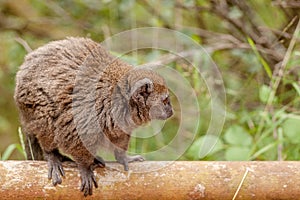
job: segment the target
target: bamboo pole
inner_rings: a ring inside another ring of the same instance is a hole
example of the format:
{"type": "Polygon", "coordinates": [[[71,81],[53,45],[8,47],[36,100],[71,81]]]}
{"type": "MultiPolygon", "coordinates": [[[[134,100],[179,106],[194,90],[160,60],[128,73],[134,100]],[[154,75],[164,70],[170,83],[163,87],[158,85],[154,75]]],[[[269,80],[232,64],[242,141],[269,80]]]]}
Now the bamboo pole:
{"type": "Polygon", "coordinates": [[[128,172],[123,171],[123,167],[116,163],[108,163],[106,168],[102,169],[96,169],[95,173],[99,186],[94,192],[93,196],[84,198],[82,193],[79,191],[80,179],[76,166],[70,163],[64,164],[66,175],[61,185],[54,187],[47,178],[47,166],[46,162],[40,161],[0,161],[0,199],[233,199],[234,195],[236,199],[300,199],[300,162],[205,162],[194,162],[182,161],[170,162],[164,161],[135,163],[131,164],[128,172]]]}

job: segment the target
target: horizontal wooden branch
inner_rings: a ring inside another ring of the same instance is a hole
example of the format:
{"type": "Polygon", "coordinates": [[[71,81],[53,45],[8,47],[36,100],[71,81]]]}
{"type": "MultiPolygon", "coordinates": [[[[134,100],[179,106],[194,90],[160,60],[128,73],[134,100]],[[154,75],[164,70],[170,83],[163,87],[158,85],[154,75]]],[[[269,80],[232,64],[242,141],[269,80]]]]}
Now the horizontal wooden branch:
{"type": "Polygon", "coordinates": [[[106,168],[95,170],[96,178],[100,187],[95,189],[93,196],[85,198],[79,190],[80,182],[78,171],[74,165],[70,163],[64,165],[66,176],[63,180],[62,184],[54,187],[47,178],[47,166],[46,162],[40,161],[0,161],[0,199],[55,199],[99,199],[232,199],[237,192],[236,199],[300,199],[300,162],[205,162],[193,162],[183,161],[169,162],[165,161],[134,163],[130,165],[130,171],[126,173],[118,163],[108,163],[106,168]]]}

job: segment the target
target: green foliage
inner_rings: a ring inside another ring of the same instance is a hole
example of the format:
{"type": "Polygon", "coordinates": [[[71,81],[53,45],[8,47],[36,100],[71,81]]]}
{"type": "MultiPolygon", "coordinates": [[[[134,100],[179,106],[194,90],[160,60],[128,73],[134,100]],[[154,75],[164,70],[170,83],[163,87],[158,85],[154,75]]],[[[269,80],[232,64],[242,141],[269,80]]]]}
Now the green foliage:
{"type": "Polygon", "coordinates": [[[228,160],[248,160],[250,155],[250,147],[253,143],[251,135],[248,133],[246,129],[238,125],[233,125],[226,130],[224,136],[225,141],[231,145],[226,149],[225,154],[225,159],[228,160]]]}
{"type": "Polygon", "coordinates": [[[20,144],[10,144],[5,150],[1,156],[0,154],[0,160],[7,160],[12,154],[14,150],[18,150],[19,152],[23,154],[23,150],[20,144]]]}
{"type": "Polygon", "coordinates": [[[22,131],[21,133],[21,128],[19,127],[18,131],[20,142],[22,144],[11,144],[6,148],[2,154],[1,153],[0,151],[0,160],[8,160],[12,155],[15,150],[16,150],[25,157],[25,146],[22,131]]]}
{"type": "Polygon", "coordinates": [[[272,71],[270,67],[260,54],[257,49],[254,42],[251,38],[247,37],[247,39],[251,47],[255,53],[256,56],[262,65],[266,72],[269,78],[273,77],[272,76],[272,71]]]}
{"type": "Polygon", "coordinates": [[[300,121],[300,117],[296,118],[288,118],[282,125],[283,132],[285,135],[288,141],[293,144],[300,144],[300,131],[299,127],[300,121]]]}
{"type": "MultiPolygon", "coordinates": [[[[199,152],[200,154],[200,150],[203,146],[205,138],[205,136],[202,136],[195,140],[189,149],[186,154],[187,157],[194,160],[200,159],[199,152]]],[[[224,149],[224,143],[218,138],[217,137],[212,135],[208,135],[208,140],[207,138],[206,142],[210,142],[217,141],[213,146],[211,150],[207,156],[208,157],[209,157],[219,152],[224,149]]]]}
{"type": "Polygon", "coordinates": [[[229,144],[239,146],[248,146],[252,145],[252,138],[248,132],[247,131],[247,130],[242,127],[238,125],[234,125],[230,127],[225,131],[224,137],[225,141],[229,144]]]}
{"type": "Polygon", "coordinates": [[[232,146],[228,148],[225,153],[225,159],[228,160],[235,161],[239,161],[248,160],[249,159],[250,149],[248,147],[236,146],[232,146]]]}
{"type": "Polygon", "coordinates": [[[269,97],[271,93],[271,89],[267,86],[266,85],[262,85],[259,89],[259,98],[262,103],[267,103],[269,97]]]}

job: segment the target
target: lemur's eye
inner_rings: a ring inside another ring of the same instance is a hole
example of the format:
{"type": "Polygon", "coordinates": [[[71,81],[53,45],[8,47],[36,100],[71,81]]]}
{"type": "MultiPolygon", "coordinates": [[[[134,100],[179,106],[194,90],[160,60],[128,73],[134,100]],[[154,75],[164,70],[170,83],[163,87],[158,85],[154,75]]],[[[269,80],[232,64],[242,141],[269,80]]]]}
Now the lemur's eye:
{"type": "Polygon", "coordinates": [[[166,105],[170,103],[170,99],[168,94],[164,96],[162,101],[164,101],[162,102],[166,105]]]}

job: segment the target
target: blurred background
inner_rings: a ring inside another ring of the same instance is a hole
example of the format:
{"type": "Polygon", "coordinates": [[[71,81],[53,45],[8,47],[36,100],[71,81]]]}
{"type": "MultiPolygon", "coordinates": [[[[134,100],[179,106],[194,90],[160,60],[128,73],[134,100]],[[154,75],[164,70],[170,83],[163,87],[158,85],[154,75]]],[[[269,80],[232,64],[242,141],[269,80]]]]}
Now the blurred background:
{"type": "MultiPolygon", "coordinates": [[[[102,1],[90,0],[0,0],[0,156],[1,160],[12,159],[24,159],[21,143],[18,114],[14,103],[13,96],[15,83],[15,75],[27,52],[54,40],[62,39],[68,36],[81,36],[88,37],[100,42],[119,32],[139,27],[162,27],[179,31],[185,34],[206,48],[221,72],[226,89],[227,100],[226,105],[227,114],[224,128],[213,150],[203,160],[300,160],[300,45],[299,24],[300,2],[292,0],[251,0],[247,1],[229,0],[178,0],[174,1],[134,0],[106,0],[102,1]]],[[[133,140],[130,148],[136,151],[152,151],[167,144],[174,136],[178,127],[178,120],[175,116],[163,127],[164,136],[153,137],[145,141],[133,140]]],[[[198,98],[200,110],[204,110],[209,104],[208,92],[201,78],[197,76],[185,62],[175,61],[169,65],[178,70],[193,86],[198,98]]],[[[188,150],[179,158],[182,160],[199,160],[199,150],[210,119],[205,113],[200,121],[195,140],[188,150]]],[[[134,64],[138,64],[158,59],[164,53],[159,51],[144,52],[128,54],[125,59],[134,64]]],[[[146,131],[153,131],[153,127],[146,129],[146,131]]],[[[168,159],[166,155],[160,159],[168,159]]]]}

